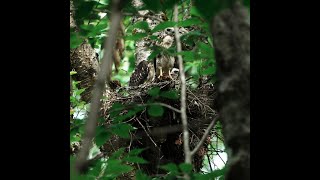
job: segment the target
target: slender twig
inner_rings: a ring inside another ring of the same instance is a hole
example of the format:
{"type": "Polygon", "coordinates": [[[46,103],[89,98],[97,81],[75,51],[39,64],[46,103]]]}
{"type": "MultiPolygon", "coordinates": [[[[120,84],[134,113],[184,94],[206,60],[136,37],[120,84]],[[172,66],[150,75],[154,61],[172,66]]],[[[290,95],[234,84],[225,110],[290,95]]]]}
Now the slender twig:
{"type": "Polygon", "coordinates": [[[210,171],[213,172],[212,165],[211,167],[211,162],[208,154],[205,156],[207,156],[209,167],[210,167],[210,171]]]}
{"type": "MultiPolygon", "coordinates": [[[[192,156],[190,151],[189,142],[189,135],[187,118],[186,111],[186,80],[183,65],[183,60],[181,55],[179,54],[178,56],[179,67],[180,73],[181,96],[181,116],[183,131],[183,144],[185,156],[185,163],[191,164],[191,160],[192,156]]],[[[176,25],[174,26],[175,36],[177,48],[177,53],[179,53],[182,51],[181,43],[180,40],[180,36],[177,25],[178,19],[178,6],[176,3],[174,6],[174,22],[176,22],[176,25]]],[[[190,179],[190,177],[188,174],[184,174],[185,179],[190,179]]]]}
{"type": "Polygon", "coordinates": [[[113,0],[111,23],[110,30],[106,39],[105,45],[104,50],[105,48],[103,59],[102,58],[101,70],[98,74],[98,77],[95,83],[95,87],[92,96],[92,100],[88,120],[86,124],[84,135],[82,140],[83,144],[76,162],[76,169],[77,173],[82,173],[86,171],[88,167],[87,159],[89,152],[92,145],[92,139],[94,138],[99,111],[101,103],[100,100],[103,94],[106,80],[108,85],[109,84],[111,72],[112,72],[112,63],[113,63],[111,54],[116,40],[116,35],[119,28],[121,17],[121,10],[120,6],[121,0],[113,0]]]}
{"type": "Polygon", "coordinates": [[[180,110],[173,107],[167,104],[163,103],[150,103],[147,105],[159,105],[167,108],[179,113],[181,113],[181,111],[180,110]]]}
{"type": "Polygon", "coordinates": [[[155,146],[155,147],[159,147],[157,145],[151,137],[145,128],[142,124],[138,119],[136,119],[143,129],[149,138],[155,146]]]}
{"type": "Polygon", "coordinates": [[[219,116],[216,116],[211,122],[207,128],[201,139],[197,145],[191,152],[191,156],[193,156],[199,149],[202,145],[205,140],[209,134],[211,130],[214,126],[219,116]]]}

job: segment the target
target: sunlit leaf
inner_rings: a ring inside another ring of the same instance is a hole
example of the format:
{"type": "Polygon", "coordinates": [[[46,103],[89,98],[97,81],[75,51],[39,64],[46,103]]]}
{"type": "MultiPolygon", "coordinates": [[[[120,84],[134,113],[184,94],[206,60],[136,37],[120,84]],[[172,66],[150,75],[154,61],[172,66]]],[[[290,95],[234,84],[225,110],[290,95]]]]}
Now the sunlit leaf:
{"type": "Polygon", "coordinates": [[[70,71],[70,75],[72,76],[73,75],[78,73],[75,71],[70,71]]]}

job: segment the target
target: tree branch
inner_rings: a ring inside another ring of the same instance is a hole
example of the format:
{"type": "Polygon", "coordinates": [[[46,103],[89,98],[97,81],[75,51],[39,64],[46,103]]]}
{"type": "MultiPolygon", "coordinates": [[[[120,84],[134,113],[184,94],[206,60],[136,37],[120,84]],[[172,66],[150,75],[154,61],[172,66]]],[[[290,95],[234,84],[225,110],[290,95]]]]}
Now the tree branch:
{"type": "Polygon", "coordinates": [[[209,125],[206,130],[201,139],[197,145],[191,152],[191,156],[193,156],[199,149],[202,145],[204,141],[205,141],[211,130],[214,126],[217,120],[217,118],[220,116],[216,116],[209,125]]]}
{"type": "MultiPolygon", "coordinates": [[[[179,68],[180,72],[181,95],[181,117],[183,128],[183,141],[185,157],[185,163],[191,164],[191,158],[192,158],[189,145],[189,134],[187,118],[186,111],[186,80],[184,71],[183,66],[183,60],[181,55],[178,55],[179,68]]],[[[180,39],[180,35],[178,30],[177,23],[174,27],[176,43],[177,45],[177,53],[179,53],[182,51],[180,39]]],[[[174,22],[178,23],[178,7],[176,3],[174,6],[174,22]]],[[[186,179],[190,179],[190,178],[186,173],[185,176],[186,179]]]]}
{"type": "Polygon", "coordinates": [[[92,139],[94,138],[96,127],[98,115],[101,103],[100,100],[102,96],[103,92],[105,88],[105,82],[109,83],[112,70],[112,66],[113,62],[111,53],[116,40],[116,35],[119,28],[121,17],[121,9],[120,5],[122,0],[113,0],[112,12],[111,19],[111,26],[106,39],[104,50],[104,54],[100,70],[98,74],[98,78],[95,84],[95,88],[93,92],[92,102],[91,103],[88,121],[87,121],[84,134],[82,141],[83,143],[76,162],[76,169],[77,173],[82,173],[86,171],[88,167],[87,159],[90,149],[92,145],[92,139]]]}

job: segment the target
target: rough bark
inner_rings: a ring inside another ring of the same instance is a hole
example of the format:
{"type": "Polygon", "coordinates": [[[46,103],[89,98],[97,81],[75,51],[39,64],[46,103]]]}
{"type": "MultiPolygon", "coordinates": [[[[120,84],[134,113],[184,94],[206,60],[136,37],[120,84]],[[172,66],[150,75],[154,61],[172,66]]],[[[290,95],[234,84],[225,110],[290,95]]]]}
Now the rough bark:
{"type": "Polygon", "coordinates": [[[231,9],[225,10],[220,13],[213,19],[212,26],[212,33],[214,41],[215,50],[217,65],[217,76],[218,80],[217,85],[217,106],[223,128],[223,134],[225,138],[225,143],[228,149],[228,170],[226,176],[227,180],[250,180],[250,24],[248,10],[237,2],[231,9]]]}

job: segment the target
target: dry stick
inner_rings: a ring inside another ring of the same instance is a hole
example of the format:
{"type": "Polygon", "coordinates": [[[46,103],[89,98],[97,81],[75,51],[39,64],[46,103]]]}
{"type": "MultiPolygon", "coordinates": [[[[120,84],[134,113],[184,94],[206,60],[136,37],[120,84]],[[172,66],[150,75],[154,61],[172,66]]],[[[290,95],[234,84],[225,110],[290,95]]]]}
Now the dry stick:
{"type": "Polygon", "coordinates": [[[157,105],[165,107],[167,107],[167,108],[172,110],[178,113],[181,113],[181,111],[167,104],[163,103],[150,103],[147,105],[157,105]]]}
{"type": "MultiPolygon", "coordinates": [[[[189,144],[189,135],[187,118],[186,111],[186,80],[184,71],[183,67],[183,63],[182,56],[180,55],[178,55],[179,68],[180,72],[181,93],[181,117],[183,128],[183,141],[185,157],[185,163],[191,164],[191,154],[189,144]]],[[[180,39],[180,36],[177,25],[174,26],[176,42],[177,46],[177,53],[179,53],[182,51],[180,39]]],[[[174,6],[174,22],[178,22],[178,7],[176,3],[174,6]]],[[[190,177],[186,175],[186,179],[190,179],[190,177]]]]}
{"type": "Polygon", "coordinates": [[[116,40],[116,35],[119,28],[121,17],[120,4],[120,0],[113,0],[112,12],[111,19],[111,23],[110,30],[106,39],[105,45],[104,50],[105,48],[103,59],[102,58],[101,70],[98,75],[98,78],[95,83],[95,87],[92,96],[92,100],[90,108],[89,117],[85,129],[84,136],[82,140],[83,143],[76,163],[76,171],[79,173],[85,172],[88,167],[87,156],[88,158],[89,151],[92,145],[92,139],[94,138],[96,127],[99,110],[101,104],[100,100],[102,96],[103,92],[105,88],[105,84],[106,80],[108,85],[109,84],[112,67],[112,57],[111,53],[116,40]]]}
{"type": "Polygon", "coordinates": [[[199,149],[202,145],[205,140],[209,134],[211,130],[214,126],[219,116],[216,116],[211,122],[207,128],[200,141],[197,145],[191,152],[191,156],[193,156],[199,149]]]}
{"type": "Polygon", "coordinates": [[[136,119],[143,129],[147,135],[150,139],[151,141],[155,146],[155,147],[159,147],[157,145],[147,131],[140,121],[137,119],[136,119]]]}

